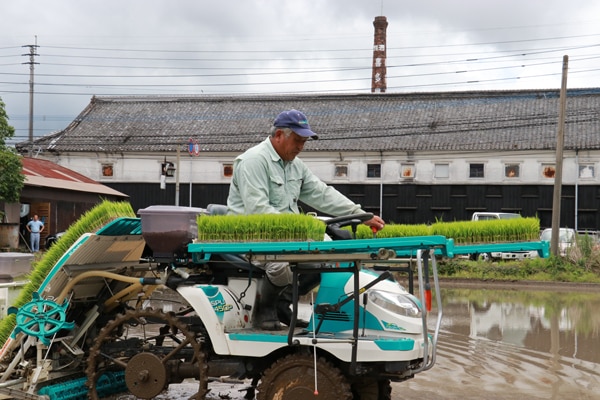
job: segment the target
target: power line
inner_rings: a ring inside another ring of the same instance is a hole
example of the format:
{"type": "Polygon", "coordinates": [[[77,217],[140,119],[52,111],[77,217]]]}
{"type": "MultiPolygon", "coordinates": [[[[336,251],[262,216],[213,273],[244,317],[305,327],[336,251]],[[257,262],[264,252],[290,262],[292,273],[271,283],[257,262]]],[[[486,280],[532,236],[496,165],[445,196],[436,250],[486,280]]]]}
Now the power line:
{"type": "MultiPolygon", "coordinates": [[[[292,50],[275,50],[271,49],[259,50],[242,49],[230,50],[215,49],[207,50],[202,50],[188,49],[184,50],[164,49],[146,49],[124,48],[83,47],[62,46],[45,46],[45,48],[65,49],[83,51],[132,52],[168,53],[201,54],[206,53],[213,54],[248,53],[253,54],[264,53],[268,54],[287,53],[309,53],[307,54],[322,53],[351,52],[362,51],[366,49],[360,48],[348,48],[342,49],[338,48],[320,49],[301,49],[295,48],[292,50]]],[[[395,50],[445,48],[472,46],[485,46],[505,44],[551,41],[574,39],[578,41],[583,38],[600,38],[600,34],[590,34],[586,35],[578,35],[551,37],[532,39],[524,39],[505,41],[479,42],[477,43],[457,43],[453,44],[416,46],[388,47],[388,50],[395,50]]]]}
{"type": "MultiPolygon", "coordinates": [[[[329,92],[334,93],[364,92],[369,90],[370,74],[358,75],[370,69],[371,48],[348,48],[308,49],[297,38],[293,38],[301,49],[293,50],[299,57],[290,57],[288,50],[266,49],[213,50],[199,49],[184,50],[155,48],[147,49],[116,49],[101,47],[44,46],[43,72],[51,67],[61,67],[64,73],[41,73],[37,71],[36,83],[45,90],[35,92],[42,96],[106,96],[166,93],[244,93],[264,89],[270,93],[280,91],[284,85],[287,92],[306,94],[329,92]],[[119,72],[136,69],[142,71],[155,70],[157,74],[99,74],[71,73],[77,71],[86,72],[94,68],[112,69],[119,72]],[[82,54],[52,54],[55,49],[101,54],[102,59],[82,54]],[[165,57],[120,57],[126,52],[142,55],[164,53],[165,57]],[[87,59],[91,63],[52,63],[53,58],[63,58],[76,61],[87,59]],[[102,79],[129,79],[128,84],[102,84],[102,79]],[[109,57],[100,53],[117,50],[120,55],[109,57]],[[95,59],[108,60],[107,65],[93,64],[95,59]],[[201,71],[204,73],[169,73],[176,71],[201,71]],[[140,81],[144,80],[161,79],[161,84],[140,81]],[[257,77],[271,78],[267,81],[256,82],[257,77]],[[271,58],[253,57],[271,53],[271,58]],[[200,56],[195,58],[178,56],[178,54],[200,56]],[[168,66],[163,64],[173,61],[178,65],[168,66]],[[238,73],[241,69],[249,72],[245,74],[238,73]],[[136,66],[134,60],[145,64],[136,66]],[[197,81],[186,83],[190,78],[197,81]]],[[[598,34],[592,34],[472,43],[414,46],[388,47],[388,90],[441,89],[460,85],[466,88],[553,77],[559,75],[548,68],[559,64],[547,56],[559,52],[593,51],[600,46],[597,42],[598,34]],[[562,42],[570,40],[578,43],[571,46],[542,46],[548,42],[562,42]],[[514,49],[474,50],[481,47],[500,46],[521,47],[514,49]],[[542,67],[539,73],[514,72],[542,67]],[[482,68],[482,63],[497,63],[492,66],[482,68]],[[595,43],[582,44],[583,39],[589,39],[595,43]],[[422,54],[406,54],[418,49],[422,54]],[[460,47],[473,51],[455,51],[460,47]],[[415,62],[405,61],[413,58],[415,62]]],[[[25,94],[27,90],[11,89],[26,84],[18,79],[26,75],[3,71],[0,75],[15,77],[15,81],[0,82],[0,93],[25,94]]],[[[581,67],[571,69],[571,75],[596,74],[599,69],[581,67]]],[[[598,53],[570,57],[572,64],[599,58],[598,53]]],[[[0,47],[0,51],[10,51],[20,47],[0,47]]],[[[14,56],[0,54],[3,60],[14,56]]],[[[8,63],[3,65],[18,65],[24,63],[8,63]]],[[[217,44],[211,41],[208,46],[217,44]]]]}

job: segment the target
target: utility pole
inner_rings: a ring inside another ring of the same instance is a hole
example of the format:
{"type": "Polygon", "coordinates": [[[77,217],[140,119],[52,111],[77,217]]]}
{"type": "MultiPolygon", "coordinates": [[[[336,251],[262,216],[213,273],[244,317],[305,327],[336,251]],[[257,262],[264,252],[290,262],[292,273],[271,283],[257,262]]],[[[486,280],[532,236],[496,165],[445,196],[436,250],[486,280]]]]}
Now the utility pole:
{"type": "Polygon", "coordinates": [[[176,166],[176,179],[175,200],[175,206],[179,206],[180,188],[180,153],[181,147],[178,143],[177,147],[176,166]]]}
{"type": "Polygon", "coordinates": [[[552,255],[557,256],[559,253],[559,233],[560,225],[561,203],[562,175],[563,165],[564,133],[566,109],[568,60],[568,55],[563,55],[562,81],[560,95],[559,116],[556,151],[556,163],[554,187],[553,198],[552,223],[551,243],[550,244],[552,255]]]}
{"type": "Polygon", "coordinates": [[[31,45],[25,45],[21,47],[29,47],[29,53],[22,55],[25,56],[29,55],[29,61],[22,64],[28,64],[30,67],[29,94],[29,157],[32,157],[33,153],[33,121],[34,99],[34,65],[38,64],[35,60],[35,56],[40,56],[36,52],[38,47],[37,42],[37,36],[35,36],[35,44],[31,45]]]}

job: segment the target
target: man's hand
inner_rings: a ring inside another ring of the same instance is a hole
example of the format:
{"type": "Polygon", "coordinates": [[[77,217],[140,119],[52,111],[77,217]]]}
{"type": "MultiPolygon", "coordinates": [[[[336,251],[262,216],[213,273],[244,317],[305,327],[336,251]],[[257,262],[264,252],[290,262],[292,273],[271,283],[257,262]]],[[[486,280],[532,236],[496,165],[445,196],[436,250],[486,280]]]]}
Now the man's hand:
{"type": "Polygon", "coordinates": [[[374,216],[373,218],[364,222],[365,225],[375,228],[378,231],[384,228],[385,224],[384,220],[378,216],[374,216]]]}

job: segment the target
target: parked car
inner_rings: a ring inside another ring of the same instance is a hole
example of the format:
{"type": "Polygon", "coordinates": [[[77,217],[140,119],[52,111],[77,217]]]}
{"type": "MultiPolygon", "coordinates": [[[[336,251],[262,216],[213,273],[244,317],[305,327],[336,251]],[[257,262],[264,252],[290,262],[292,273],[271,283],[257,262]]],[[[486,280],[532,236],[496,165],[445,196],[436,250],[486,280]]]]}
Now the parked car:
{"type": "MultiPolygon", "coordinates": [[[[558,242],[559,248],[559,254],[565,257],[569,248],[574,246],[576,242],[576,237],[577,233],[574,229],[566,228],[559,228],[559,238],[558,242]]],[[[543,230],[540,236],[540,240],[551,242],[552,232],[552,228],[548,228],[543,230]]]]}
{"type": "Polygon", "coordinates": [[[65,232],[57,232],[59,233],[52,234],[47,236],[45,242],[45,247],[46,249],[50,249],[54,243],[58,240],[63,236],[65,232]]]}

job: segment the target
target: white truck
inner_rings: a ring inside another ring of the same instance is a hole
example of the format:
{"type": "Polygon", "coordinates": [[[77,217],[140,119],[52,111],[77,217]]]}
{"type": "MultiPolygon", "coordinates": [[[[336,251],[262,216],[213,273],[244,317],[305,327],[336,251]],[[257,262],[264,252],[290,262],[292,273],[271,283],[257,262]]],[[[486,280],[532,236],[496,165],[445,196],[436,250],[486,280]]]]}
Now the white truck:
{"type": "Polygon", "coordinates": [[[489,220],[502,219],[506,219],[521,218],[521,215],[516,213],[494,212],[475,212],[472,216],[472,221],[489,220]]]}
{"type": "MultiPolygon", "coordinates": [[[[575,246],[576,242],[577,233],[574,229],[568,228],[559,228],[559,238],[558,242],[559,250],[559,254],[564,257],[566,256],[569,248],[575,246]]],[[[548,228],[543,230],[540,236],[540,240],[551,242],[552,232],[552,228],[548,228]]]]}
{"type": "MultiPolygon", "coordinates": [[[[511,252],[496,252],[474,253],[470,254],[470,258],[473,260],[485,260],[489,261],[498,260],[520,260],[529,258],[533,258],[538,256],[537,252],[533,251],[513,251],[511,252]]],[[[498,212],[474,212],[471,221],[480,221],[491,220],[506,219],[523,218],[520,214],[516,213],[498,212]]]]}

